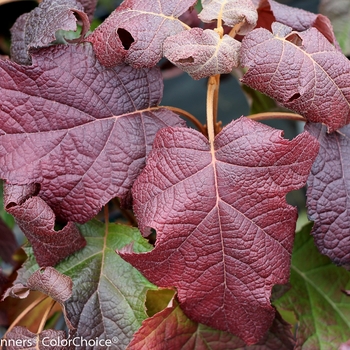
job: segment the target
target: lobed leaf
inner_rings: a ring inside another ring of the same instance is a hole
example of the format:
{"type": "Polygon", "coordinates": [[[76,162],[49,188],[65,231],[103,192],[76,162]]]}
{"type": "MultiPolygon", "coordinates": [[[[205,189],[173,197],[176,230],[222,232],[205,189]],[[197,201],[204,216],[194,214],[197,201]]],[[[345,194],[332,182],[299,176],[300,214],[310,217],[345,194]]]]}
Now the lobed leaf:
{"type": "Polygon", "coordinates": [[[290,283],[293,287],[281,298],[273,303],[280,309],[289,310],[295,313],[298,320],[297,335],[297,340],[298,348],[307,349],[326,349],[330,348],[338,349],[341,343],[349,340],[350,324],[350,306],[349,297],[344,294],[341,290],[350,288],[350,273],[342,268],[337,267],[326,257],[321,255],[317,250],[309,233],[312,225],[308,224],[296,235],[293,252],[290,283]]]}
{"type": "MultiPolygon", "coordinates": [[[[323,35],[314,28],[301,33],[291,32],[283,37],[278,35],[274,35],[265,29],[260,28],[254,30],[243,39],[241,53],[241,64],[249,68],[248,72],[243,76],[242,82],[247,85],[264,93],[276,100],[286,107],[298,112],[312,122],[318,122],[326,124],[329,132],[339,129],[350,122],[350,64],[349,60],[325,39],[323,35]]],[[[275,27],[281,32],[281,25],[275,27]]]]}
{"type": "Polygon", "coordinates": [[[56,39],[55,33],[59,30],[77,30],[77,20],[76,16],[81,20],[83,25],[80,40],[85,36],[90,26],[89,18],[84,11],[84,8],[79,0],[61,0],[58,2],[54,0],[45,0],[40,3],[38,7],[33,10],[29,13],[24,14],[17,19],[11,30],[11,59],[17,63],[27,65],[31,64],[31,56],[29,51],[34,48],[39,48],[47,46],[56,39]]]}
{"type": "Polygon", "coordinates": [[[350,167],[350,127],[346,126],[338,131],[331,134],[327,134],[326,127],[319,124],[312,124],[308,123],[305,129],[320,142],[320,148],[319,153],[312,167],[308,182],[307,199],[308,213],[310,220],[315,222],[312,232],[316,245],[321,253],[327,255],[335,264],[350,267],[350,239],[349,235],[350,219],[350,207],[349,203],[350,189],[350,175],[349,171],[350,167]]]}
{"type": "Polygon", "coordinates": [[[116,196],[123,198],[127,197],[133,182],[143,168],[146,155],[151,148],[154,137],[158,130],[166,126],[184,125],[183,121],[171,111],[157,106],[161,99],[163,86],[159,69],[135,69],[123,64],[110,70],[100,65],[96,58],[90,44],[74,46],[54,46],[33,54],[33,66],[21,66],[9,61],[0,61],[0,92],[2,97],[0,115],[0,175],[10,183],[19,184],[40,183],[41,188],[39,196],[46,201],[60,219],[83,223],[95,215],[103,205],[116,196]]]}
{"type": "Polygon", "coordinates": [[[5,207],[7,211],[15,217],[17,223],[33,247],[37,261],[40,266],[54,266],[60,261],[76,251],[84,247],[86,243],[74,223],[70,222],[62,229],[57,231],[55,229],[55,221],[56,217],[54,213],[44,200],[35,195],[37,190],[35,185],[30,186],[26,185],[22,186],[8,185],[5,188],[5,207]]]}
{"type": "Polygon", "coordinates": [[[317,14],[297,8],[288,6],[277,2],[273,0],[256,0],[255,2],[257,7],[258,15],[258,22],[257,26],[271,30],[273,22],[279,22],[290,27],[296,31],[304,31],[312,27],[314,27],[324,35],[330,43],[335,45],[335,46],[340,52],[340,49],[334,34],[332,25],[329,19],[325,16],[321,14],[317,14]]]}
{"type": "Polygon", "coordinates": [[[150,253],[134,254],[125,249],[118,254],[142,272],[144,276],[160,287],[176,287],[182,309],[193,320],[237,335],[249,344],[257,343],[269,328],[276,313],[270,304],[271,287],[288,282],[290,257],[297,212],[285,202],[285,193],[303,186],[318,150],[317,142],[310,135],[305,133],[290,141],[282,139],[280,132],[246,118],[242,118],[226,126],[216,138],[213,151],[205,137],[194,130],[179,128],[165,128],[158,133],[151,153],[148,158],[146,167],[133,186],[134,207],[142,234],[148,236],[151,227],[157,231],[156,247],[150,253]]]}
{"type": "Polygon", "coordinates": [[[187,26],[177,18],[183,14],[197,1],[195,0],[161,0],[157,1],[149,0],[141,0],[136,2],[133,0],[126,0],[86,39],[93,44],[93,46],[99,60],[104,66],[111,67],[119,64],[125,62],[136,68],[147,67],[153,67],[163,56],[163,52],[162,45],[166,38],[181,32],[185,30],[187,26]]]}
{"type": "Polygon", "coordinates": [[[244,35],[251,31],[256,25],[258,19],[258,15],[255,7],[251,0],[202,0],[201,3],[203,7],[202,11],[200,12],[199,17],[203,22],[211,22],[219,18],[223,21],[225,25],[233,27],[237,24],[242,23],[242,25],[238,32],[238,34],[244,35]]]}
{"type": "Polygon", "coordinates": [[[255,350],[269,350],[273,349],[286,350],[290,350],[294,349],[294,340],[289,325],[281,319],[278,312],[271,328],[260,342],[255,345],[248,346],[239,338],[229,333],[213,329],[202,324],[192,321],[184,314],[176,300],[173,300],[170,306],[152,317],[147,319],[142,323],[142,327],[136,332],[132,341],[127,348],[128,350],[149,349],[160,350],[164,349],[201,350],[255,350]]]}
{"type": "Polygon", "coordinates": [[[163,48],[164,52],[164,56],[174,64],[186,72],[190,74],[192,78],[199,79],[213,75],[220,74],[230,73],[234,67],[238,67],[238,57],[241,43],[226,34],[221,39],[219,34],[212,30],[203,30],[199,28],[192,29],[167,38],[164,43],[163,48]]]}

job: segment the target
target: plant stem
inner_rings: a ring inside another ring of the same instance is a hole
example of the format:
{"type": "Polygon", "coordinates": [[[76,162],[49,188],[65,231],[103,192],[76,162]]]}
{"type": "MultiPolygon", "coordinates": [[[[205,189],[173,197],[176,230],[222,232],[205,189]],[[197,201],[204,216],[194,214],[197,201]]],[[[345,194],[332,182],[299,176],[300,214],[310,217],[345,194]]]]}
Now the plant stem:
{"type": "Polygon", "coordinates": [[[236,24],[231,30],[228,35],[232,37],[232,38],[236,38],[235,37],[245,22],[244,18],[243,21],[236,24]]]}
{"type": "Polygon", "coordinates": [[[168,109],[172,111],[177,114],[179,114],[186,118],[194,124],[197,128],[203,135],[207,136],[207,131],[204,125],[194,116],[188,112],[182,109],[176,107],[168,106],[161,106],[168,109]]]}
{"type": "Polygon", "coordinates": [[[22,311],[16,318],[9,327],[6,332],[4,336],[5,339],[6,335],[7,334],[25,317],[32,309],[33,309],[39,304],[43,301],[49,297],[46,295],[42,295],[42,296],[35,300],[22,311]]]}
{"type": "Polygon", "coordinates": [[[109,213],[108,202],[104,207],[104,212],[105,228],[105,235],[108,235],[109,218],[109,213]]]}
{"type": "Polygon", "coordinates": [[[247,116],[249,118],[257,121],[273,119],[286,119],[290,120],[306,122],[308,120],[302,116],[298,114],[287,112],[262,112],[264,113],[259,113],[247,116]]]}
{"type": "Polygon", "coordinates": [[[40,324],[38,328],[37,333],[38,334],[42,332],[45,326],[46,322],[48,318],[48,316],[51,311],[56,303],[55,299],[50,302],[50,304],[43,315],[43,319],[42,317],[40,324]]]}
{"type": "Polygon", "coordinates": [[[213,146],[214,138],[215,138],[217,114],[218,98],[218,94],[220,79],[220,75],[210,76],[208,81],[207,96],[207,105],[206,107],[207,121],[208,137],[212,148],[213,146]]]}
{"type": "Polygon", "coordinates": [[[215,76],[216,82],[216,87],[214,92],[213,103],[213,119],[214,131],[215,135],[219,133],[221,129],[221,122],[218,123],[217,120],[218,109],[219,95],[220,79],[221,75],[220,74],[215,76]]]}

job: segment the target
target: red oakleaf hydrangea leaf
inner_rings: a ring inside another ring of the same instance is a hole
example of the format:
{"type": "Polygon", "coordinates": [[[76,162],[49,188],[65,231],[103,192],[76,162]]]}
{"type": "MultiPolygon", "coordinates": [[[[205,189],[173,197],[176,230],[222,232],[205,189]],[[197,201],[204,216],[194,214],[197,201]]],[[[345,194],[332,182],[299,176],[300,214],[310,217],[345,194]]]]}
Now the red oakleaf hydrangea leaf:
{"type": "Polygon", "coordinates": [[[311,13],[311,12],[281,4],[273,0],[259,0],[254,2],[258,3],[257,8],[259,17],[257,27],[262,27],[271,30],[273,22],[279,22],[291,27],[293,30],[300,31],[304,31],[309,28],[314,27],[320,31],[328,40],[329,42],[333,44],[338,48],[338,46],[330,20],[325,15],[311,13]]]}
{"type": "Polygon", "coordinates": [[[291,326],[284,321],[278,313],[270,329],[259,343],[252,346],[248,346],[239,338],[227,332],[216,330],[188,319],[181,309],[177,301],[172,299],[171,305],[154,316],[143,321],[142,326],[135,334],[133,339],[126,350],[152,349],[157,350],[165,349],[198,350],[243,350],[253,350],[258,348],[260,350],[269,350],[273,349],[284,350],[293,350],[295,343],[291,330],[291,326]]]}
{"type": "Polygon", "coordinates": [[[219,18],[219,17],[223,20],[225,25],[232,27],[239,23],[244,22],[241,28],[239,29],[238,34],[245,35],[255,27],[258,19],[258,15],[255,7],[251,0],[203,0],[201,1],[203,8],[201,12],[200,11],[199,18],[204,22],[211,22],[219,18]]]}
{"type": "Polygon", "coordinates": [[[1,96],[0,123],[0,175],[11,183],[19,184],[40,183],[41,189],[39,196],[45,200],[59,217],[67,221],[86,222],[98,212],[103,205],[116,196],[123,197],[127,196],[134,180],[139,174],[144,165],[145,156],[151,148],[155,134],[161,128],[171,125],[185,125],[178,116],[166,109],[157,107],[162,95],[163,85],[159,68],[136,70],[124,64],[112,69],[104,68],[97,60],[89,43],[84,45],[54,46],[40,50],[40,54],[33,54],[33,66],[21,66],[9,61],[0,61],[0,92],[1,96]]]}
{"type": "MultiPolygon", "coordinates": [[[[350,122],[350,62],[344,55],[335,49],[317,29],[313,28],[301,33],[291,32],[284,37],[274,35],[265,29],[261,28],[254,30],[243,39],[241,53],[241,64],[250,68],[242,79],[243,83],[270,96],[285,106],[301,114],[310,121],[325,123],[330,131],[336,130],[350,122]]],[[[281,25],[277,25],[278,30],[281,31],[281,25]]]]}
{"type": "Polygon", "coordinates": [[[48,46],[52,41],[56,40],[55,34],[59,29],[66,30],[77,30],[77,20],[76,16],[81,20],[83,25],[81,34],[81,38],[85,36],[90,27],[90,23],[88,17],[84,12],[84,8],[79,1],[73,0],[60,0],[59,2],[55,0],[45,0],[40,3],[38,7],[33,10],[29,13],[24,14],[17,19],[11,30],[12,39],[11,44],[11,57],[13,61],[22,64],[31,64],[31,58],[29,52],[30,48],[38,48],[48,46]]]}
{"type": "Polygon", "coordinates": [[[304,185],[318,149],[317,141],[307,133],[302,134],[290,141],[281,138],[281,132],[245,118],[231,123],[220,132],[215,140],[215,149],[211,150],[208,140],[195,130],[182,128],[165,128],[158,133],[144,170],[133,185],[134,207],[142,234],[148,235],[151,227],[157,231],[157,242],[153,251],[143,254],[134,254],[126,249],[119,253],[127,261],[142,272],[145,277],[160,287],[176,287],[182,310],[193,320],[237,335],[250,345],[260,340],[273,322],[275,311],[270,304],[271,290],[274,284],[282,284],[288,281],[291,254],[297,211],[285,202],[285,194],[304,185]]]}
{"type": "Polygon", "coordinates": [[[219,34],[212,30],[203,30],[199,28],[192,29],[167,38],[164,43],[163,48],[164,52],[164,56],[177,66],[191,75],[195,79],[199,79],[213,75],[227,73],[231,72],[234,67],[238,66],[238,57],[241,44],[239,42],[228,35],[224,35],[221,39],[219,34]]]}
{"type": "Polygon", "coordinates": [[[5,200],[5,208],[10,214],[14,216],[18,225],[26,236],[33,248],[39,266],[53,266],[66,257],[85,246],[85,240],[81,235],[74,223],[70,222],[61,230],[57,231],[54,229],[55,221],[55,214],[45,201],[39,197],[35,196],[37,189],[35,185],[7,185],[4,192],[5,200]]]}
{"type": "Polygon", "coordinates": [[[142,0],[138,1],[130,0],[126,0],[86,39],[92,43],[97,56],[102,64],[109,67],[114,66],[124,61],[136,68],[145,67],[153,67],[163,56],[162,44],[167,37],[178,33],[185,30],[187,26],[177,18],[187,11],[196,1],[194,0],[161,0],[157,1],[151,0],[142,0]]]}
{"type": "Polygon", "coordinates": [[[349,234],[350,218],[350,127],[346,126],[338,131],[328,135],[325,126],[310,123],[306,125],[306,130],[312,134],[320,142],[320,151],[312,167],[308,182],[307,198],[308,214],[310,219],[315,222],[311,233],[314,237],[316,245],[322,254],[329,256],[336,264],[350,267],[350,238],[349,234]]]}

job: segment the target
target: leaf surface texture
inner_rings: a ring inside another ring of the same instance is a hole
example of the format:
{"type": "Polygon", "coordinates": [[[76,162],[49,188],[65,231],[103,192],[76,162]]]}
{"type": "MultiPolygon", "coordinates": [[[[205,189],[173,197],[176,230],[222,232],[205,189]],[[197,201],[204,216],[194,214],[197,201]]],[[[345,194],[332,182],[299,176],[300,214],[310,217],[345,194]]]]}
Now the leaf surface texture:
{"type": "Polygon", "coordinates": [[[149,0],[142,0],[138,1],[130,0],[126,0],[86,39],[92,43],[97,56],[101,63],[107,66],[114,66],[124,61],[136,68],[145,67],[152,67],[162,58],[163,54],[162,46],[165,39],[170,36],[185,30],[186,26],[177,18],[188,10],[195,2],[195,0],[161,0],[157,1],[149,0]],[[123,34],[126,31],[131,38],[126,42],[119,35],[121,29],[123,34]]]}
{"type": "Polygon", "coordinates": [[[325,126],[310,123],[306,126],[306,130],[312,134],[320,142],[320,151],[312,167],[308,180],[307,201],[309,219],[315,222],[312,231],[316,244],[321,253],[327,255],[336,264],[350,267],[350,240],[349,236],[350,216],[350,127],[346,126],[334,133],[328,134],[325,126]]]}
{"type": "Polygon", "coordinates": [[[137,268],[151,281],[161,287],[176,286],[182,309],[193,320],[236,334],[249,344],[259,341],[271,325],[275,314],[269,300],[273,284],[287,282],[297,211],[285,202],[286,193],[303,185],[318,149],[317,142],[305,132],[292,141],[284,140],[278,131],[243,117],[225,127],[215,140],[214,150],[211,149],[207,139],[196,131],[182,128],[165,128],[158,133],[144,170],[133,186],[134,207],[142,234],[148,236],[151,227],[157,231],[156,248],[149,253],[138,255],[125,250],[120,252],[121,256],[137,268]]]}
{"type": "Polygon", "coordinates": [[[96,214],[105,203],[117,196],[123,198],[128,195],[133,182],[143,168],[145,157],[151,148],[155,134],[161,128],[171,125],[184,125],[183,121],[175,114],[164,108],[157,107],[162,95],[163,86],[158,68],[137,70],[124,64],[112,69],[104,68],[96,59],[90,44],[85,45],[57,46],[41,50],[39,54],[33,56],[33,66],[20,66],[9,61],[0,61],[2,108],[0,112],[0,175],[10,183],[21,184],[40,183],[41,189],[39,196],[50,205],[58,217],[67,221],[86,222],[96,214]]]}
{"type": "MultiPolygon", "coordinates": [[[[284,36],[275,35],[264,29],[260,28],[254,30],[245,37],[242,43],[241,64],[250,68],[242,79],[243,83],[268,95],[287,107],[306,117],[309,121],[327,124],[329,132],[340,128],[350,122],[350,61],[331,44],[324,37],[317,29],[313,28],[301,33],[291,32],[284,36]]],[[[276,26],[280,32],[281,25],[276,26]]]]}

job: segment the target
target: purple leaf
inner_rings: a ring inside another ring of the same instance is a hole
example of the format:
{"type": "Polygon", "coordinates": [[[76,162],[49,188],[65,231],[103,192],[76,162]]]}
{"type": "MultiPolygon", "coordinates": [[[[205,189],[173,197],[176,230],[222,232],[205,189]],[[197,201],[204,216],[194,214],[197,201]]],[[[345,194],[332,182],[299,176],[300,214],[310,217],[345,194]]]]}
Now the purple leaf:
{"type": "Polygon", "coordinates": [[[5,78],[0,80],[0,91],[2,98],[2,107],[0,111],[0,175],[9,182],[17,184],[40,183],[41,189],[39,196],[44,199],[59,217],[67,221],[85,222],[97,214],[101,207],[114,197],[118,196],[123,198],[127,196],[134,181],[144,166],[145,157],[151,148],[154,137],[158,130],[166,126],[184,125],[183,121],[168,109],[157,107],[162,95],[163,86],[159,68],[137,70],[123,64],[113,69],[106,69],[97,60],[89,43],[84,45],[56,46],[43,49],[33,55],[33,66],[21,66],[9,61],[0,61],[0,74],[5,78]]]}
{"type": "Polygon", "coordinates": [[[291,32],[283,37],[279,33],[281,33],[281,24],[275,27],[279,29],[276,36],[265,29],[255,29],[242,40],[241,64],[250,68],[242,79],[243,83],[268,95],[287,107],[301,114],[310,121],[323,123],[327,125],[330,132],[343,126],[350,122],[350,61],[324,38],[322,34],[314,28],[301,33],[291,32]]]}
{"type": "Polygon", "coordinates": [[[270,304],[271,288],[276,284],[285,284],[288,280],[291,255],[297,211],[285,202],[285,194],[304,185],[318,149],[317,141],[307,133],[302,134],[290,141],[281,138],[281,132],[245,118],[241,118],[226,127],[217,135],[213,151],[206,138],[194,130],[181,128],[165,128],[158,133],[154,143],[154,148],[148,158],[146,167],[135,183],[133,189],[134,207],[142,234],[148,235],[151,227],[157,231],[156,247],[150,253],[138,254],[130,253],[127,249],[120,252],[121,256],[139,270],[152,282],[161,287],[176,287],[182,309],[193,320],[237,335],[249,344],[259,341],[268,329],[274,319],[275,311],[270,304]]]}
{"type": "Polygon", "coordinates": [[[27,287],[33,290],[39,291],[50,296],[54,300],[61,304],[62,304],[70,298],[72,294],[72,289],[73,283],[70,277],[60,273],[55,269],[51,267],[46,267],[38,270],[31,275],[27,282],[27,287]]]}
{"type": "Polygon", "coordinates": [[[225,34],[221,39],[219,34],[212,30],[203,30],[199,28],[192,29],[167,38],[163,44],[164,55],[174,64],[191,75],[195,79],[199,79],[213,75],[219,74],[230,73],[234,67],[238,67],[238,60],[239,50],[241,46],[240,42],[225,34]]]}
{"type": "Polygon", "coordinates": [[[54,230],[55,220],[55,214],[43,199],[35,195],[37,190],[35,185],[28,186],[28,185],[21,186],[17,185],[7,185],[5,188],[5,207],[8,212],[15,217],[17,223],[31,244],[33,248],[39,266],[53,266],[71,254],[85,246],[86,242],[75,225],[71,222],[66,225],[62,230],[58,231],[54,230]]]}
{"type": "Polygon", "coordinates": [[[257,10],[259,15],[258,26],[271,30],[272,22],[279,22],[288,26],[297,31],[304,31],[312,27],[313,27],[320,31],[327,39],[330,43],[335,45],[340,52],[340,50],[336,40],[330,20],[325,16],[321,14],[316,14],[300,9],[281,4],[273,0],[260,0],[257,10]]]}
{"type": "Polygon", "coordinates": [[[28,50],[35,48],[39,48],[47,46],[56,39],[55,33],[59,30],[77,30],[77,20],[76,16],[82,21],[83,26],[79,41],[83,38],[89,29],[90,23],[88,18],[84,11],[84,9],[80,2],[75,0],[60,0],[59,2],[54,0],[45,0],[40,3],[38,7],[33,10],[29,13],[24,14],[18,18],[11,30],[12,39],[11,46],[11,59],[17,63],[26,65],[31,64],[31,58],[28,50]]]}
{"type": "Polygon", "coordinates": [[[124,61],[136,68],[147,67],[153,67],[163,56],[163,51],[162,46],[165,39],[170,36],[182,32],[188,27],[177,18],[183,14],[195,3],[195,0],[161,0],[157,1],[149,0],[141,0],[136,2],[133,0],[126,0],[86,39],[93,44],[93,46],[99,61],[104,65],[110,67],[120,64],[124,61]],[[128,40],[127,40],[121,34],[127,34],[128,40]]]}
{"type": "Polygon", "coordinates": [[[350,184],[350,126],[346,126],[338,131],[331,134],[327,134],[326,127],[319,124],[307,124],[306,129],[312,135],[317,138],[320,144],[320,151],[312,167],[308,181],[307,202],[309,218],[315,222],[311,233],[314,237],[315,243],[322,254],[329,256],[334,263],[350,267],[350,238],[349,234],[350,220],[350,206],[349,202],[350,184]]]}
{"type": "Polygon", "coordinates": [[[220,17],[226,26],[234,27],[235,25],[243,22],[243,26],[239,29],[238,34],[245,35],[255,27],[257,22],[258,16],[256,9],[254,5],[251,0],[202,0],[201,2],[204,9],[200,12],[199,17],[203,22],[211,22],[218,19],[220,17]]]}

